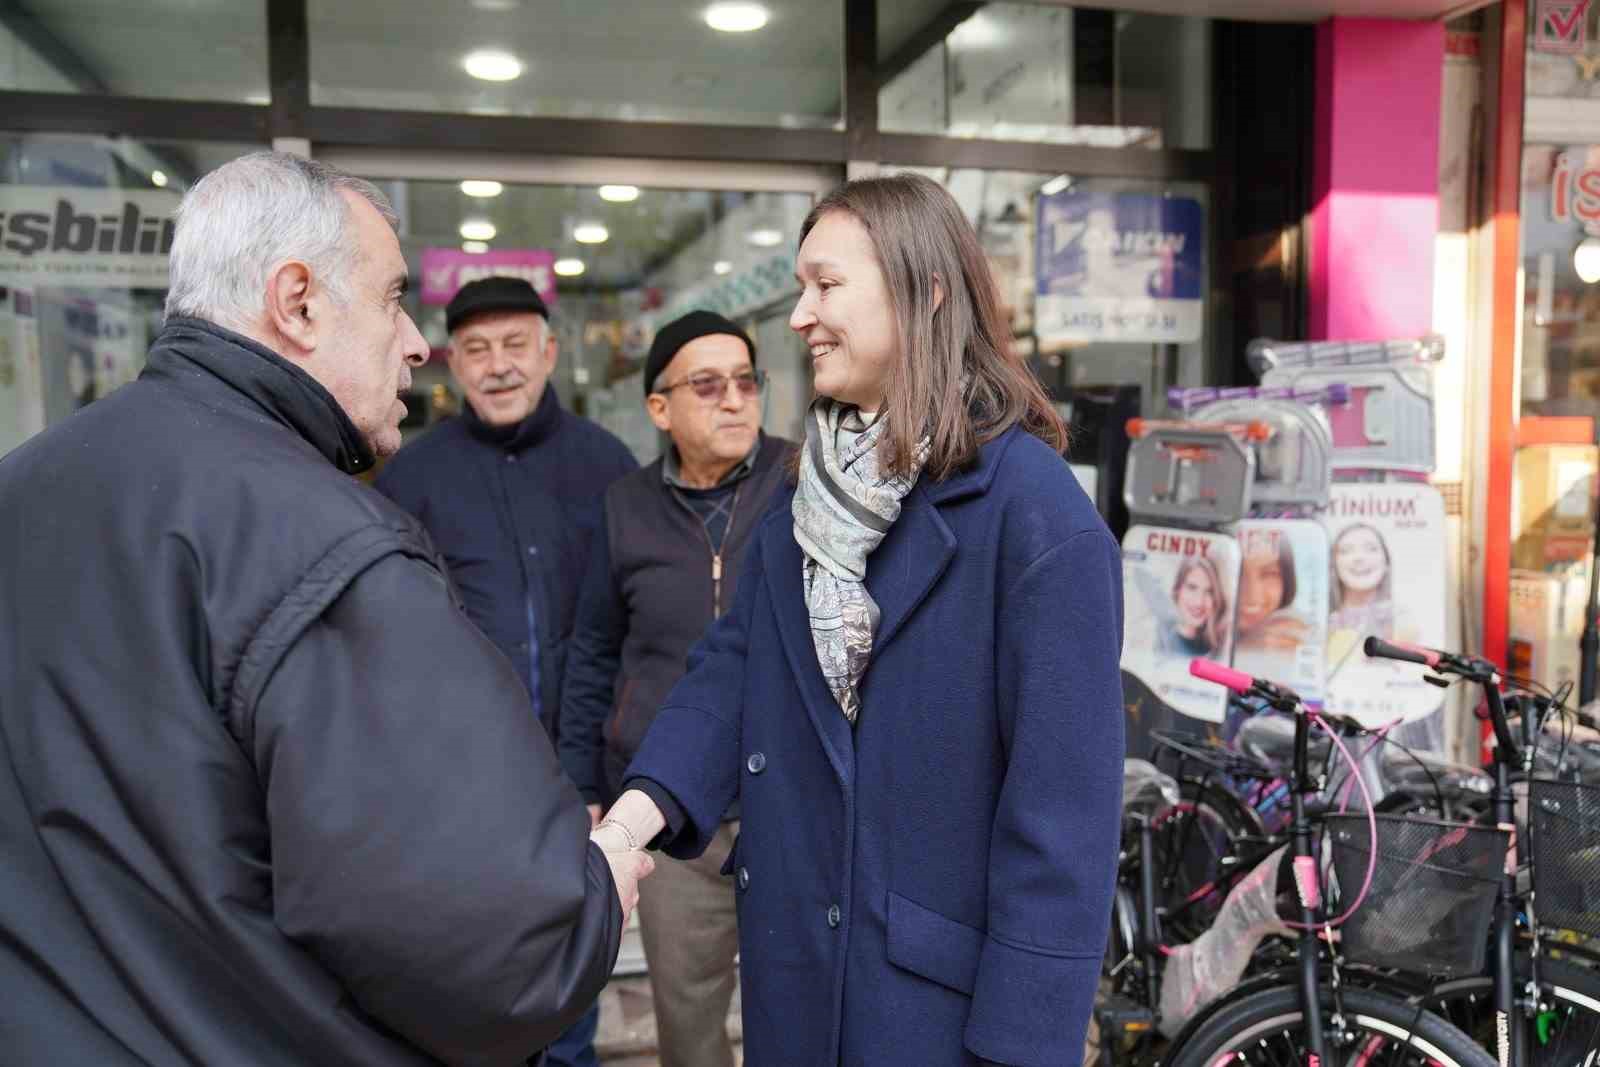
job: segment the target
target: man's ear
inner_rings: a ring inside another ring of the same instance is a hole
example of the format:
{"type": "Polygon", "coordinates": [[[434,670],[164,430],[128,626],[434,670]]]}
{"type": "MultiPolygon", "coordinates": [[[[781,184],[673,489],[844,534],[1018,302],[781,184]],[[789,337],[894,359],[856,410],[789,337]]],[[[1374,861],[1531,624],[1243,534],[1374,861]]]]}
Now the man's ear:
{"type": "Polygon", "coordinates": [[[645,403],[648,415],[657,429],[664,433],[670,433],[671,421],[668,397],[663,394],[653,393],[646,397],[645,403]]]}
{"type": "Polygon", "coordinates": [[[268,278],[266,298],[266,318],[272,330],[286,341],[291,349],[285,356],[306,356],[316,349],[321,324],[319,310],[312,307],[311,291],[312,287],[310,268],[303,261],[291,260],[278,265],[268,278]]]}

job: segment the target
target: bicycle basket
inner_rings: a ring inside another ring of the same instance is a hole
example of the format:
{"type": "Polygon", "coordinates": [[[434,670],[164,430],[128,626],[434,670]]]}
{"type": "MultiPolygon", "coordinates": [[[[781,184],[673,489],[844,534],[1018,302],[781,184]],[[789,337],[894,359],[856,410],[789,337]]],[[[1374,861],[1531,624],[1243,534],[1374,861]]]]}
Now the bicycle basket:
{"type": "Polygon", "coordinates": [[[1592,936],[1600,936],[1600,787],[1536,778],[1530,784],[1530,802],[1534,900],[1535,912],[1541,924],[1574,930],[1592,936]]]}
{"type": "MultiPolygon", "coordinates": [[[[1344,954],[1356,962],[1409,972],[1442,975],[1476,974],[1484,969],[1488,934],[1510,835],[1496,828],[1381,814],[1377,819],[1377,858],[1369,891],[1354,914],[1340,928],[1344,954]]],[[[1335,876],[1344,902],[1328,914],[1342,914],[1361,891],[1369,861],[1372,836],[1366,814],[1344,814],[1325,817],[1335,876]]]]}

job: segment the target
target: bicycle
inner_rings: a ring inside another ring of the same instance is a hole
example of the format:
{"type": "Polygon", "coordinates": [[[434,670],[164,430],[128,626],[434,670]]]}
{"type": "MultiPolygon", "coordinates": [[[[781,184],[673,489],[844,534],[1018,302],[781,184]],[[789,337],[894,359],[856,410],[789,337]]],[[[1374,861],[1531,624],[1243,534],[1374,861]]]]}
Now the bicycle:
{"type": "MultiPolygon", "coordinates": [[[[1490,1067],[1494,1061],[1464,1033],[1416,1003],[1378,990],[1345,988],[1336,959],[1325,978],[1317,931],[1327,928],[1321,916],[1321,891],[1305,799],[1317,789],[1307,760],[1309,731],[1316,718],[1292,691],[1198,659],[1191,664],[1192,674],[1254,697],[1295,717],[1290,827],[1299,917],[1294,970],[1267,976],[1218,999],[1194,1015],[1172,1041],[1162,1062],[1174,1067],[1214,1067],[1223,1060],[1278,1065],[1286,1058],[1315,1067],[1328,1063],[1330,1051],[1351,1062],[1428,1063],[1451,1067],[1490,1067]]],[[[1152,833],[1148,818],[1140,825],[1138,915],[1134,954],[1143,962],[1144,982],[1128,982],[1125,989],[1142,992],[1143,1004],[1113,1000],[1096,1013],[1110,1067],[1124,1058],[1128,1034],[1141,1035],[1133,1052],[1151,1053],[1160,998],[1159,927],[1156,915],[1152,833]]]]}
{"type": "Polygon", "coordinates": [[[1552,951],[1570,955],[1572,947],[1551,939],[1563,928],[1600,937],[1600,886],[1590,889],[1600,872],[1600,786],[1535,776],[1536,768],[1552,766],[1537,756],[1548,715],[1569,716],[1593,729],[1594,719],[1562,708],[1560,698],[1536,696],[1518,703],[1520,735],[1515,730],[1500,686],[1507,681],[1494,664],[1472,657],[1367,638],[1366,655],[1427,666],[1436,685],[1446,685],[1452,676],[1483,688],[1484,711],[1495,737],[1491,817],[1499,827],[1518,829],[1514,780],[1526,781],[1529,808],[1522,839],[1531,845],[1524,884],[1518,862],[1508,862],[1500,874],[1491,926],[1489,972],[1436,982],[1416,1002],[1457,1023],[1465,1031],[1493,1040],[1501,1066],[1591,1064],[1600,1058],[1600,974],[1571,960],[1550,957],[1552,951]],[[1541,906],[1556,925],[1542,925],[1538,920],[1541,906]]]}

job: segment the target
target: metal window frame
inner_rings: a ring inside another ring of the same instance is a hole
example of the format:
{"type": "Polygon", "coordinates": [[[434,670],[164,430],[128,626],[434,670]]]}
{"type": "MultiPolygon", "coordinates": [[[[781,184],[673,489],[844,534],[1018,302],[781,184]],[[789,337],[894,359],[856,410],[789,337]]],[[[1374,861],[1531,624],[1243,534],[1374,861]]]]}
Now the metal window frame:
{"type": "Polygon", "coordinates": [[[823,129],[480,115],[315,106],[311,103],[308,0],[262,0],[266,7],[270,104],[260,105],[129,97],[117,95],[0,91],[0,129],[16,132],[90,133],[170,141],[201,140],[268,144],[281,139],[309,141],[315,153],[323,148],[482,152],[488,144],[498,153],[766,164],[807,164],[853,169],[881,164],[966,167],[1169,180],[1213,180],[1216,155],[1210,150],[1105,148],[883,133],[878,126],[877,0],[840,0],[845,30],[843,82],[844,129],[823,129]]]}

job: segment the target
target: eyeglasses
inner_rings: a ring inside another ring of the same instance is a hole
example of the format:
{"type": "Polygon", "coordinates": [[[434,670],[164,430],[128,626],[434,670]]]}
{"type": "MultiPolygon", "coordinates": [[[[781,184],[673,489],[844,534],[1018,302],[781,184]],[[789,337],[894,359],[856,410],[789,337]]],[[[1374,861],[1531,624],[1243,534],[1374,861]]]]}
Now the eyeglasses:
{"type": "Polygon", "coordinates": [[[765,388],[767,377],[764,371],[748,371],[731,376],[710,372],[697,373],[670,385],[654,390],[658,394],[666,394],[687,384],[698,398],[706,402],[717,402],[724,396],[731,381],[741,395],[748,398],[754,397],[765,388]]]}

